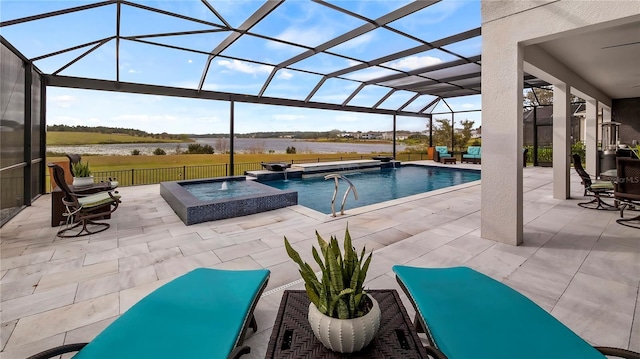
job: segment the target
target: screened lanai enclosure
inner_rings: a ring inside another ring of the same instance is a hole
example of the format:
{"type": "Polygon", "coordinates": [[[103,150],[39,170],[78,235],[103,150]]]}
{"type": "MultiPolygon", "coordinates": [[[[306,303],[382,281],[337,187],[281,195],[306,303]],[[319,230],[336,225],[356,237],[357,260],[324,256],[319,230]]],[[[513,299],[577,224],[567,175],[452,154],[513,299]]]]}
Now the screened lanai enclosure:
{"type": "MultiPolygon", "coordinates": [[[[424,122],[424,128],[431,128],[432,114],[480,111],[481,55],[480,2],[441,1],[381,2],[372,7],[367,2],[345,1],[143,1],[110,0],[106,1],[49,1],[37,2],[2,1],[0,29],[2,48],[1,66],[2,200],[2,224],[44,191],[48,91],[67,88],[176,97],[226,103],[232,163],[235,114],[237,104],[254,104],[341,111],[388,116],[389,129],[395,131],[398,118],[415,118],[424,122]]],[[[527,74],[524,86],[544,84],[527,74]]]]}

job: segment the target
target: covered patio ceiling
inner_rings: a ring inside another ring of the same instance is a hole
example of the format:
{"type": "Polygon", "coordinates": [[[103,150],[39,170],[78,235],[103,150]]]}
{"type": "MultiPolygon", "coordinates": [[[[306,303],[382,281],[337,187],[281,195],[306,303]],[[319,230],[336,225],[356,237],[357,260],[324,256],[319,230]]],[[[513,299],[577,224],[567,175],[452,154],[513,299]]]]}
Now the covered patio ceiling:
{"type": "MultiPolygon", "coordinates": [[[[394,2],[374,7],[363,2],[314,0],[309,2],[287,1],[246,2],[241,5],[204,0],[198,1],[136,1],[111,0],[102,2],[84,1],[79,3],[59,2],[42,3],[38,14],[19,4],[4,7],[0,28],[3,38],[20,51],[44,73],[50,86],[105,90],[351,111],[409,116],[425,116],[432,112],[440,99],[477,95],[481,93],[481,40],[479,2],[467,3],[459,16],[452,17],[444,24],[435,24],[435,20],[459,5],[448,1],[433,0],[404,3],[394,2]],[[188,60],[189,72],[181,78],[176,76],[187,63],[173,63],[169,59],[177,54],[188,60]],[[293,16],[301,7],[314,18],[303,19],[293,16]],[[374,49],[365,53],[360,49],[363,43],[374,49]],[[281,89],[294,86],[295,95],[281,89]],[[91,28],[82,27],[89,18],[91,28]]],[[[533,87],[544,83],[528,75],[525,83],[533,87]]]]}

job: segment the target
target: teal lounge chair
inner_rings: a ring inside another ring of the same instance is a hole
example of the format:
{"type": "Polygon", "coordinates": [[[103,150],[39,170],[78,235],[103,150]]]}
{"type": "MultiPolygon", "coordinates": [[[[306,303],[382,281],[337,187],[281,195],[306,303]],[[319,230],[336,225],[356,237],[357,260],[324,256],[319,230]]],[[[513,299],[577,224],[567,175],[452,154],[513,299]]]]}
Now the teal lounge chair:
{"type": "Polygon", "coordinates": [[[450,157],[452,157],[452,154],[448,152],[447,146],[435,146],[434,155],[434,161],[439,162],[441,162],[441,158],[450,157]]]}
{"type": "Polygon", "coordinates": [[[468,146],[467,151],[463,152],[461,160],[461,162],[468,162],[477,164],[481,163],[481,146],[468,146]]]}
{"type": "Polygon", "coordinates": [[[73,359],[97,358],[114,359],[137,358],[190,358],[236,358],[250,352],[250,347],[242,345],[247,328],[251,326],[255,332],[257,327],[253,313],[256,304],[267,283],[270,272],[266,270],[223,270],[198,268],[164,285],[141,300],[117,319],[89,343],[72,344],[48,350],[30,357],[30,359],[50,358],[68,352],[78,351],[73,359]]]}
{"type": "Polygon", "coordinates": [[[521,294],[507,286],[487,276],[467,267],[442,268],[421,268],[396,265],[393,270],[399,283],[412,302],[416,310],[415,324],[419,332],[425,332],[431,345],[427,349],[434,358],[463,359],[477,358],[504,359],[538,359],[542,358],[565,359],[604,359],[605,355],[636,359],[640,358],[640,354],[617,348],[593,347],[543,309],[521,294]]]}

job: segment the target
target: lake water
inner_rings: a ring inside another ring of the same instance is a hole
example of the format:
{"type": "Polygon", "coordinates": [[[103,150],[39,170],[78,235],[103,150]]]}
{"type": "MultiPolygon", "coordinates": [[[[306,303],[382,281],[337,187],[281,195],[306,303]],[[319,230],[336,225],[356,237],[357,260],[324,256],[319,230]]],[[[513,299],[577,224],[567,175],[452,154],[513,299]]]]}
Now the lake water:
{"type": "MultiPolygon", "coordinates": [[[[266,139],[236,138],[234,141],[235,153],[250,153],[260,151],[267,154],[271,149],[275,153],[286,153],[286,147],[295,147],[298,153],[363,153],[382,152],[391,153],[393,149],[391,144],[346,143],[312,142],[301,140],[276,138],[266,139]]],[[[47,151],[62,153],[70,153],[104,155],[130,155],[135,148],[145,155],[152,155],[155,148],[161,148],[168,154],[174,154],[179,144],[181,151],[185,151],[190,143],[139,143],[137,144],[109,144],[74,146],[47,146],[47,151]]],[[[197,138],[196,142],[203,145],[208,144],[216,149],[217,138],[197,138]]],[[[402,144],[397,144],[396,151],[402,151],[406,147],[402,144]]]]}

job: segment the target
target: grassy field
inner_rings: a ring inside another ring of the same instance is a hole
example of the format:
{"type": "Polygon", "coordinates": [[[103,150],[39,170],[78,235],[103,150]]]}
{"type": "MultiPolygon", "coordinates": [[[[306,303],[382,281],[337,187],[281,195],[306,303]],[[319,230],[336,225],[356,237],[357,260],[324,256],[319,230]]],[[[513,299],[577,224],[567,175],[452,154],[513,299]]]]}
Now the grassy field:
{"type": "Polygon", "coordinates": [[[168,143],[187,142],[194,141],[189,139],[185,140],[180,140],[158,139],[150,137],[146,137],[132,136],[124,134],[110,134],[87,132],[63,132],[47,131],[47,146],[75,145],[107,144],[130,143],[168,143]]]}
{"type": "MultiPolygon", "coordinates": [[[[181,155],[140,156],[83,156],[81,161],[89,163],[95,181],[103,181],[109,178],[116,178],[122,186],[159,183],[163,181],[218,177],[230,175],[229,154],[183,154],[181,155]]],[[[368,160],[373,154],[236,154],[234,158],[235,175],[242,175],[244,171],[261,169],[260,162],[287,162],[296,161],[296,163],[325,161],[350,160],[363,158],[368,160]]],[[[48,156],[46,162],[57,162],[66,169],[68,165],[68,158],[61,156],[48,156]]],[[[50,191],[50,177],[46,176],[46,191],[50,191]]]]}
{"type": "MultiPolygon", "coordinates": [[[[180,155],[140,156],[82,156],[82,162],[89,162],[91,170],[95,172],[134,169],[164,168],[171,167],[194,166],[220,164],[225,164],[229,162],[229,154],[182,154],[180,155]]],[[[292,160],[298,161],[324,159],[333,160],[338,159],[342,156],[352,158],[361,155],[355,154],[247,154],[235,154],[234,159],[235,163],[269,162],[280,161],[290,162],[292,160]]],[[[47,162],[64,162],[69,160],[66,157],[47,157],[47,162]]],[[[363,156],[370,156],[374,154],[363,154],[363,156]]]]}

